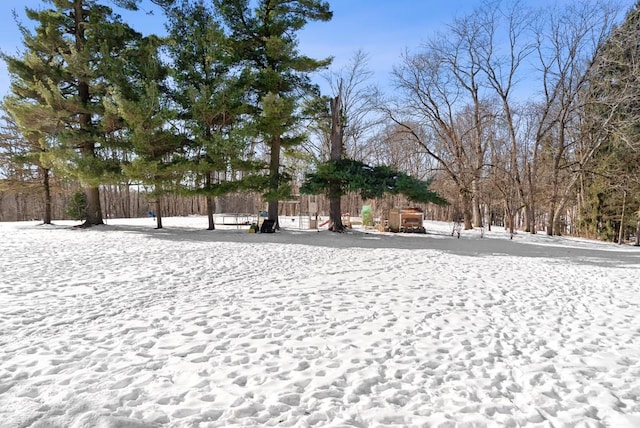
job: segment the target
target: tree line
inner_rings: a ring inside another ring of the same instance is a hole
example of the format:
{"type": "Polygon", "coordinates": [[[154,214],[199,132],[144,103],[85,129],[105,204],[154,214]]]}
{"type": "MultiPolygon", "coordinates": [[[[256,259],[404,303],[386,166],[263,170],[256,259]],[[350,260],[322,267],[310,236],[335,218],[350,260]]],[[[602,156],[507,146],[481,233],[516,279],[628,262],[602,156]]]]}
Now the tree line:
{"type": "MultiPolygon", "coordinates": [[[[161,216],[161,201],[169,195],[204,199],[211,229],[217,201],[224,195],[257,194],[268,203],[268,218],[278,220],[278,202],[299,191],[325,194],[331,201],[330,210],[339,230],[340,198],[355,191],[363,198],[381,198],[385,193],[401,194],[417,202],[450,203],[440,219],[462,218],[466,229],[500,223],[512,229],[552,234],[569,233],[621,242],[629,235],[640,236],[640,181],[637,131],[640,82],[637,68],[640,3],[625,12],[606,1],[577,1],[541,11],[519,1],[487,2],[450,22],[446,27],[400,57],[389,80],[393,93],[388,95],[373,85],[366,52],[356,52],[344,69],[330,70],[331,58],[313,59],[300,52],[296,36],[308,22],[331,20],[330,4],[324,1],[238,0],[155,0],[165,12],[167,36],[143,36],[125,22],[109,7],[99,0],[47,1],[48,8],[27,11],[27,17],[35,23],[34,31],[20,23],[24,44],[22,56],[3,55],[12,79],[11,92],[1,103],[4,114],[0,139],[0,193],[14,193],[34,188],[43,196],[43,220],[51,221],[52,184],[79,183],[86,198],[86,225],[101,224],[100,188],[144,185],[161,216]],[[322,94],[312,78],[321,73],[332,93],[322,94]]],[[[116,7],[136,10],[139,0],[111,0],[116,7]]]]}
{"type": "Polygon", "coordinates": [[[489,3],[457,19],[414,51],[406,52],[392,74],[399,94],[385,109],[391,121],[388,135],[416,146],[435,160],[436,177],[446,178],[450,197],[457,206],[466,228],[479,226],[499,213],[512,232],[518,227],[533,233],[542,229],[548,234],[570,233],[622,242],[630,234],[640,235],[638,144],[638,104],[640,92],[637,75],[639,3],[635,4],[618,23],[619,10],[609,2],[575,2],[550,10],[535,10],[518,1],[489,3]],[[527,89],[524,96],[518,92],[527,89]]]}

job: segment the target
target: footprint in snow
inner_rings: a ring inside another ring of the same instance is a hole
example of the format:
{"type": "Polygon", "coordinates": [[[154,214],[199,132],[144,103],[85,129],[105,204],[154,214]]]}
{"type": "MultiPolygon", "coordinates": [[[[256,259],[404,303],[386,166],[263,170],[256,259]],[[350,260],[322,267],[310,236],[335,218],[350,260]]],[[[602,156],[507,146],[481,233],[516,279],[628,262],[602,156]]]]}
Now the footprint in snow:
{"type": "Polygon", "coordinates": [[[305,361],[301,361],[298,365],[295,370],[298,371],[303,371],[309,368],[310,366],[309,362],[305,361]]]}

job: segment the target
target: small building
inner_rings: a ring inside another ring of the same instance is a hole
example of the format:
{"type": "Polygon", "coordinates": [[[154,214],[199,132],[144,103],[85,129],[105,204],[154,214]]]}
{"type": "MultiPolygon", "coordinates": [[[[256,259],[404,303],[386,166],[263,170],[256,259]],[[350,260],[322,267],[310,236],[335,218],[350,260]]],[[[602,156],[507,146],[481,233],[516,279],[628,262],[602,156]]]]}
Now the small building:
{"type": "Polygon", "coordinates": [[[397,233],[398,232],[426,233],[424,225],[424,212],[419,208],[393,208],[389,210],[388,217],[388,225],[389,231],[397,233]]]}

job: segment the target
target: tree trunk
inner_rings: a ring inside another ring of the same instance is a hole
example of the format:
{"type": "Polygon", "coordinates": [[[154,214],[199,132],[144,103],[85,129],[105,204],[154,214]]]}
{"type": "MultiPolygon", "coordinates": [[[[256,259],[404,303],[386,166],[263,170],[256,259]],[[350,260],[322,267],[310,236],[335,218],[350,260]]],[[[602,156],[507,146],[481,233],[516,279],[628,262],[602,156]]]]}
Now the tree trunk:
{"type": "Polygon", "coordinates": [[[329,219],[330,217],[329,230],[336,232],[341,232],[344,230],[344,226],[341,220],[342,216],[341,212],[341,208],[340,197],[336,198],[330,198],[329,203],[329,219]]]}
{"type": "Polygon", "coordinates": [[[268,207],[267,211],[268,215],[268,219],[272,220],[276,223],[274,223],[274,228],[279,229],[279,224],[278,220],[279,212],[279,201],[275,200],[276,201],[269,201],[268,203],[268,207]]]}
{"type": "MultiPolygon", "coordinates": [[[[86,218],[83,226],[102,225],[103,221],[100,199],[100,192],[98,186],[85,186],[84,189],[87,201],[86,218]]],[[[92,135],[91,128],[91,113],[83,112],[78,115],[80,130],[84,132],[87,139],[81,143],[80,149],[80,153],[83,158],[88,161],[95,156],[95,143],[90,140],[92,135]]],[[[78,52],[83,52],[85,48],[85,33],[86,23],[84,19],[83,1],[74,1],[76,26],[75,33],[75,46],[78,52]]],[[[78,99],[85,111],[88,110],[91,98],[89,87],[89,83],[81,78],[77,82],[78,99]]]]}
{"type": "Polygon", "coordinates": [[[491,215],[489,207],[490,204],[486,204],[484,207],[484,223],[487,229],[487,231],[491,231],[492,223],[491,219],[491,215]]]}
{"type": "Polygon", "coordinates": [[[99,189],[96,185],[92,187],[85,187],[84,190],[87,202],[86,211],[86,218],[83,227],[89,227],[95,225],[100,225],[104,224],[102,215],[100,199],[100,194],[99,189]]]}
{"type": "Polygon", "coordinates": [[[547,211],[547,216],[548,216],[547,220],[546,233],[549,236],[553,236],[555,231],[554,230],[554,226],[556,222],[555,217],[555,203],[553,202],[552,201],[547,211]]]}
{"type": "Polygon", "coordinates": [[[215,230],[214,214],[215,208],[215,202],[214,197],[210,196],[207,196],[206,200],[206,204],[208,221],[208,229],[206,230],[215,230]]]}
{"type": "Polygon", "coordinates": [[[480,191],[478,181],[474,180],[472,184],[472,190],[473,194],[472,201],[472,222],[474,227],[483,227],[482,220],[482,216],[480,206],[480,191]]]}
{"type": "Polygon", "coordinates": [[[535,219],[535,206],[530,201],[530,205],[526,206],[525,209],[526,209],[528,213],[527,217],[528,227],[527,233],[528,232],[532,234],[536,234],[537,230],[537,225],[535,219]]]}
{"type": "Polygon", "coordinates": [[[15,221],[19,221],[24,220],[20,218],[21,209],[20,211],[20,195],[17,191],[14,196],[14,201],[16,209],[15,221]]]}
{"type": "Polygon", "coordinates": [[[514,210],[508,200],[505,204],[505,209],[504,213],[505,219],[505,228],[508,229],[510,236],[511,240],[515,234],[515,215],[514,210]]]}
{"type": "MultiPolygon", "coordinates": [[[[269,191],[275,193],[279,192],[280,184],[280,159],[281,141],[280,136],[275,136],[271,139],[270,174],[270,180],[269,191]]],[[[279,214],[279,202],[278,198],[272,195],[268,203],[268,219],[274,221],[275,229],[279,229],[279,224],[278,220],[279,214]]]]}
{"type": "Polygon", "coordinates": [[[158,196],[155,201],[156,209],[156,220],[157,226],[156,224],[156,229],[161,229],[163,228],[162,221],[162,215],[161,198],[162,197],[158,196]]]}
{"type": "Polygon", "coordinates": [[[52,224],[52,198],[50,184],[50,171],[46,168],[42,168],[43,179],[44,195],[44,207],[43,224],[52,224]]]}
{"type": "MultiPolygon", "coordinates": [[[[334,161],[341,160],[343,153],[343,135],[344,135],[342,119],[341,98],[340,93],[343,85],[339,84],[338,95],[330,100],[331,117],[332,121],[331,124],[330,145],[331,143],[330,159],[334,161]]],[[[342,218],[340,189],[331,189],[330,206],[329,210],[330,224],[330,230],[336,232],[342,232],[344,229],[341,219],[342,218]]]]}
{"type": "Polygon", "coordinates": [[[618,243],[620,245],[622,245],[624,240],[624,225],[625,217],[624,215],[626,206],[626,194],[627,194],[626,190],[623,190],[623,197],[621,215],[619,230],[618,243]]]}
{"type": "Polygon", "coordinates": [[[473,228],[472,223],[472,199],[468,190],[464,189],[461,191],[462,195],[462,205],[464,226],[464,230],[469,230],[473,228]]]}
{"type": "MultiPolygon", "coordinates": [[[[207,230],[215,230],[214,214],[215,208],[215,202],[212,196],[206,196],[206,207],[208,222],[208,226],[207,230]]],[[[207,189],[211,189],[211,173],[207,172],[205,175],[205,186],[207,189]]]]}
{"type": "Polygon", "coordinates": [[[126,218],[131,218],[131,199],[130,186],[128,183],[124,185],[124,192],[125,194],[123,200],[123,216],[126,218]]]}
{"type": "Polygon", "coordinates": [[[522,218],[523,216],[522,222],[524,231],[526,232],[530,232],[530,223],[529,216],[530,212],[528,208],[529,207],[525,205],[520,209],[522,218]]]}

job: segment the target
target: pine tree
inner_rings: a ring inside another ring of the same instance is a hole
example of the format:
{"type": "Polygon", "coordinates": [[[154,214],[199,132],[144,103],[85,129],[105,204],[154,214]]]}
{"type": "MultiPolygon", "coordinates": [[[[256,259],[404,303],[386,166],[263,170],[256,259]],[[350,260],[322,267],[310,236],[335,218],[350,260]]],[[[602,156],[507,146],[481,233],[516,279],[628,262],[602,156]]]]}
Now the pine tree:
{"type": "Polygon", "coordinates": [[[324,194],[329,198],[341,197],[349,192],[356,192],[364,199],[370,199],[379,198],[386,194],[403,194],[411,201],[422,203],[434,203],[440,205],[446,205],[447,201],[435,192],[429,189],[432,180],[420,180],[386,166],[370,166],[361,162],[350,159],[339,159],[321,163],[316,172],[305,175],[305,181],[301,187],[301,192],[307,194],[324,194]]]}
{"type": "Polygon", "coordinates": [[[26,9],[27,17],[36,22],[35,32],[31,33],[26,26],[21,26],[25,48],[24,54],[20,57],[3,56],[12,79],[11,93],[8,105],[9,113],[26,129],[35,133],[46,133],[53,147],[47,152],[48,162],[61,173],[75,177],[81,182],[87,198],[86,226],[103,224],[99,187],[109,176],[118,176],[120,166],[110,158],[109,141],[104,138],[103,126],[104,110],[103,101],[114,71],[107,66],[108,59],[124,55],[130,42],[139,39],[140,35],[119,20],[110,8],[103,6],[92,0],[44,0],[53,7],[44,10],[26,9]]]}
{"type": "MultiPolygon", "coordinates": [[[[599,51],[589,70],[589,85],[585,92],[584,138],[590,138],[597,141],[596,150],[588,164],[584,165],[585,191],[582,222],[588,233],[595,234],[605,239],[621,240],[627,219],[632,219],[640,201],[637,196],[640,183],[640,170],[638,166],[640,145],[640,48],[637,41],[640,36],[640,1],[629,12],[621,25],[614,29],[599,51]]],[[[640,221],[636,227],[640,231],[640,221]]]]}
{"type": "Polygon", "coordinates": [[[170,35],[169,54],[172,64],[172,78],[176,88],[173,95],[190,139],[190,169],[193,176],[187,193],[207,196],[208,230],[215,229],[213,214],[215,210],[215,197],[239,190],[247,190],[260,185],[260,181],[254,174],[265,166],[260,162],[253,162],[248,155],[248,122],[241,120],[247,109],[245,101],[246,79],[234,65],[230,50],[230,43],[215,15],[215,11],[207,7],[201,1],[194,4],[184,4],[170,13],[169,31],[170,35]]]}
{"type": "MultiPolygon", "coordinates": [[[[51,169],[46,165],[45,155],[47,148],[46,135],[30,132],[22,128],[10,116],[4,115],[0,119],[0,191],[8,191],[22,196],[37,194],[41,195],[43,208],[42,219],[44,224],[52,224],[52,190],[51,169]]],[[[7,110],[5,105],[2,110],[7,110]]]]}
{"type": "Polygon", "coordinates": [[[165,41],[155,36],[150,36],[140,40],[132,51],[136,54],[114,60],[112,65],[124,71],[105,102],[108,122],[113,124],[111,131],[118,129],[121,137],[131,149],[130,160],[123,164],[123,173],[133,182],[141,183],[151,188],[151,195],[155,201],[157,228],[162,228],[162,196],[167,193],[176,192],[187,168],[184,159],[185,139],[177,129],[177,115],[170,98],[167,84],[169,72],[168,67],[161,62],[160,53],[165,41]]]}
{"type": "Polygon", "coordinates": [[[600,48],[589,71],[589,86],[586,91],[587,111],[587,117],[597,129],[603,131],[607,138],[615,138],[635,149],[640,149],[640,82],[640,47],[637,42],[640,35],[640,0],[628,13],[623,23],[612,31],[610,36],[600,48]]]}
{"type": "Polygon", "coordinates": [[[329,65],[330,59],[318,60],[302,55],[298,50],[296,35],[309,21],[329,21],[332,17],[328,2],[317,0],[261,0],[254,2],[247,0],[213,0],[234,43],[233,50],[236,61],[244,67],[251,78],[250,91],[254,109],[252,113],[257,131],[269,150],[269,189],[264,196],[268,202],[268,218],[278,223],[278,201],[290,193],[287,177],[281,169],[281,151],[299,145],[305,136],[296,129],[299,119],[297,115],[304,93],[317,95],[317,87],[311,84],[309,74],[329,65]]]}

